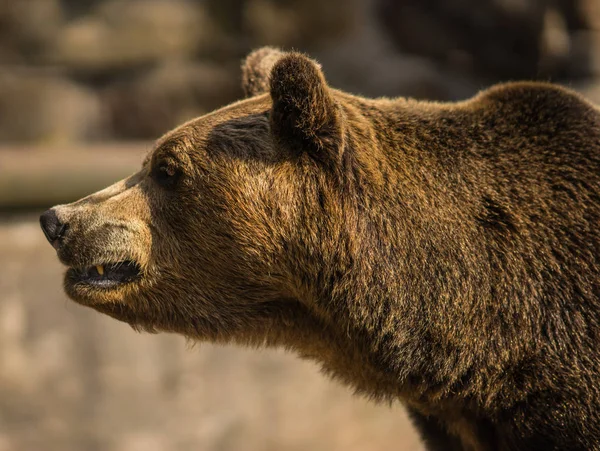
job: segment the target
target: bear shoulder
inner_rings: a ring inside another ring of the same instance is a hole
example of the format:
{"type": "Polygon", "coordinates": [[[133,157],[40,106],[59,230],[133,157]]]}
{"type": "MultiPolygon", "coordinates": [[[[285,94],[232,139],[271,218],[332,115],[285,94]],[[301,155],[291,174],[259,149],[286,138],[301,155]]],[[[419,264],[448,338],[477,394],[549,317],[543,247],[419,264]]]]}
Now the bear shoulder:
{"type": "Polygon", "coordinates": [[[578,93],[568,88],[555,84],[540,82],[512,82],[495,85],[481,92],[467,103],[470,107],[478,110],[482,107],[505,114],[510,114],[540,120],[555,120],[561,123],[565,121],[574,122],[584,121],[589,124],[597,125],[600,116],[598,108],[578,93]]]}

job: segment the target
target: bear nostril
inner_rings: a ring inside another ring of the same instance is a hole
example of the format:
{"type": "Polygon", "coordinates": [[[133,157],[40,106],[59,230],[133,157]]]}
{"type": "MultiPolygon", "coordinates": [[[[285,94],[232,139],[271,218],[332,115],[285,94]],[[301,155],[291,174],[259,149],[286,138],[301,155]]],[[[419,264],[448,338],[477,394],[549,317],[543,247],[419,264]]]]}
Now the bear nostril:
{"type": "Polygon", "coordinates": [[[64,234],[66,230],[66,224],[62,224],[58,218],[54,209],[50,209],[43,213],[40,217],[40,224],[43,231],[48,241],[56,248],[57,248],[59,244],[59,240],[64,234]]]}

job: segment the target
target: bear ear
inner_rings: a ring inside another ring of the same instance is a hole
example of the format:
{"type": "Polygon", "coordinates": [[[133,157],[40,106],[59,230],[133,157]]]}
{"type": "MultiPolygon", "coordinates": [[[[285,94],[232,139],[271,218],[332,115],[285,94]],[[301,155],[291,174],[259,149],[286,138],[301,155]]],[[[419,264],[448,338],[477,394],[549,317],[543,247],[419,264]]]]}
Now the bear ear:
{"type": "Polygon", "coordinates": [[[273,102],[270,120],[272,133],[278,145],[283,148],[287,148],[298,153],[307,152],[316,160],[333,165],[340,160],[343,147],[343,117],[342,112],[325,80],[319,64],[302,54],[293,52],[280,57],[272,68],[270,79],[270,92],[273,102]]]}
{"type": "Polygon", "coordinates": [[[272,68],[277,61],[286,54],[279,49],[272,47],[263,47],[250,53],[246,58],[242,64],[242,87],[247,98],[269,92],[269,79],[272,68]]]}

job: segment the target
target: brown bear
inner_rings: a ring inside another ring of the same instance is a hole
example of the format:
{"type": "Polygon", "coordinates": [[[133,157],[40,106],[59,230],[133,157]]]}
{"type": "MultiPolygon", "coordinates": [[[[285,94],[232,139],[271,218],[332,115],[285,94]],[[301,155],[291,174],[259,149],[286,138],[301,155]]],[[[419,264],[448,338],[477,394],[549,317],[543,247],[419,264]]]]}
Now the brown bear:
{"type": "Polygon", "coordinates": [[[550,84],[514,83],[493,87],[465,102],[446,104],[400,99],[366,99],[329,88],[318,64],[304,55],[265,48],[250,54],[242,71],[248,98],[182,125],[159,140],[137,174],[74,203],[55,207],[41,217],[42,228],[67,269],[64,285],[69,297],[141,330],[177,332],[193,339],[283,347],[320,362],[326,372],[376,400],[400,400],[407,406],[430,449],[507,450],[600,449],[600,112],[576,93],[550,84]]]}

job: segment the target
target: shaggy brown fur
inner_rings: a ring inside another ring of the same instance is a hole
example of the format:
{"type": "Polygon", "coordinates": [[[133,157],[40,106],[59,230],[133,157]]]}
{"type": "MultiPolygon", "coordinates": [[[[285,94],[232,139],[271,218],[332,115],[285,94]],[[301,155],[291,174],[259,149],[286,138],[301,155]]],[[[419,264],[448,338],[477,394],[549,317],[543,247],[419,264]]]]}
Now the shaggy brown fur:
{"type": "Polygon", "coordinates": [[[111,288],[99,288],[79,279],[77,269],[67,271],[65,290],[74,300],[144,330],[177,332],[196,339],[284,347],[322,363],[326,372],[376,399],[401,399],[411,410],[431,449],[517,450],[600,449],[600,114],[596,108],[573,92],[550,84],[518,83],[496,86],[467,101],[454,104],[435,104],[402,99],[364,99],[329,88],[318,65],[301,54],[262,49],[248,58],[244,71],[247,92],[255,96],[189,122],[161,138],[137,175],[73,204],[54,207],[58,220],[67,227],[54,243],[61,261],[74,269],[132,259],[141,269],[140,279],[111,288]]]}

